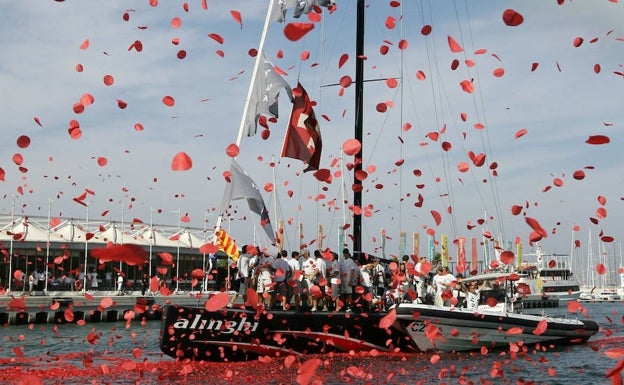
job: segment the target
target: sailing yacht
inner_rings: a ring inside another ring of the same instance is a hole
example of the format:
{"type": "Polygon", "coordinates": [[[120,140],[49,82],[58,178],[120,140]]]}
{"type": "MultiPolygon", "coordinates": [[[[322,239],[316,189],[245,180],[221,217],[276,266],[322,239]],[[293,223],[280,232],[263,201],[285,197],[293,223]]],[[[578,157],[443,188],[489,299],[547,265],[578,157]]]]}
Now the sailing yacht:
{"type": "MultiPolygon", "coordinates": [[[[597,323],[590,320],[577,320],[518,314],[507,309],[515,278],[509,274],[482,277],[477,275],[468,280],[488,280],[494,291],[502,286],[501,296],[490,299],[477,310],[415,303],[390,304],[385,310],[367,312],[360,309],[340,309],[329,312],[299,311],[295,309],[267,308],[260,304],[247,303],[240,306],[224,307],[229,297],[226,293],[212,293],[204,307],[170,305],[164,310],[161,328],[160,348],[163,353],[178,359],[217,361],[232,361],[256,359],[262,356],[277,356],[346,352],[374,351],[406,353],[429,350],[462,350],[479,349],[483,346],[500,346],[524,340],[527,344],[546,343],[554,345],[584,342],[599,331],[597,323]],[[456,329],[450,325],[462,325],[456,329]]],[[[357,0],[356,79],[355,84],[356,90],[355,139],[362,143],[363,79],[365,0],[357,0]]],[[[352,241],[355,255],[362,252],[361,212],[354,212],[352,241]]],[[[287,2],[270,0],[265,27],[269,24],[275,7],[286,7],[317,2],[287,2]]],[[[353,205],[361,207],[361,177],[355,177],[353,205]]],[[[361,147],[353,152],[358,161],[352,165],[356,175],[362,172],[361,147]]]]}

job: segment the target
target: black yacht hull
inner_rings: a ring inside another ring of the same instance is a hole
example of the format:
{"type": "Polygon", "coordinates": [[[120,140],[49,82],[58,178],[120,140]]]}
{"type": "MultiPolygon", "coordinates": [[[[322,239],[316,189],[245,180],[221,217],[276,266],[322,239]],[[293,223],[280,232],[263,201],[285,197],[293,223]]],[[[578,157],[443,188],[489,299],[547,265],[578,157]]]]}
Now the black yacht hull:
{"type": "Polygon", "coordinates": [[[161,332],[161,351],[174,358],[207,361],[239,361],[256,359],[262,356],[270,356],[275,357],[293,355],[322,354],[333,352],[358,352],[376,350],[382,352],[413,352],[417,351],[410,337],[405,334],[394,320],[386,317],[389,313],[307,312],[272,310],[238,309],[225,308],[218,311],[208,311],[204,308],[172,305],[167,305],[163,312],[161,332]]]}

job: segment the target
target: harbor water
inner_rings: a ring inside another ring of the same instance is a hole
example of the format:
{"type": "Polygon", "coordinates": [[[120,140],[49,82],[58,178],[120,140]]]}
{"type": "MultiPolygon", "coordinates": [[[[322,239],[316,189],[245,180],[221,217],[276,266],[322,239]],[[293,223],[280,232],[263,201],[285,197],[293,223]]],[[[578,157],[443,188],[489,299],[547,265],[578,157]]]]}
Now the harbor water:
{"type": "MultiPolygon", "coordinates": [[[[175,361],[159,351],[160,321],[109,322],[77,324],[34,324],[5,326],[0,328],[0,384],[21,384],[26,385],[49,384],[244,384],[252,383],[273,384],[551,384],[606,384],[619,383],[606,376],[624,359],[624,303],[583,303],[584,314],[567,314],[568,317],[589,317],[601,325],[601,331],[586,344],[555,348],[546,346],[524,348],[520,346],[504,350],[438,354],[360,353],[313,356],[266,358],[250,362],[228,363],[199,363],[175,361]]],[[[562,315],[566,308],[558,308],[562,315]]]]}

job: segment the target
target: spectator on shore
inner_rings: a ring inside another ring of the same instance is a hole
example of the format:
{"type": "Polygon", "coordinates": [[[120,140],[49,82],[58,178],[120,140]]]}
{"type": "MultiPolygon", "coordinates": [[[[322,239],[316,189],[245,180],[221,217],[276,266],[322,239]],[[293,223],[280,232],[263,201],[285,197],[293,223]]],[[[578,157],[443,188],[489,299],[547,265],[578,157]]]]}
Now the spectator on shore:
{"type": "Polygon", "coordinates": [[[92,268],[88,276],[88,281],[90,290],[94,290],[97,291],[99,287],[98,279],[98,275],[96,271],[92,268]]]}
{"type": "Polygon", "coordinates": [[[124,295],[123,286],[124,281],[124,277],[122,276],[121,272],[118,272],[117,277],[117,295],[124,295]]]}
{"type": "Polygon", "coordinates": [[[28,282],[29,290],[29,294],[32,295],[34,290],[35,280],[34,272],[31,272],[28,276],[28,282]]]}
{"type": "Polygon", "coordinates": [[[143,296],[145,296],[148,290],[149,286],[149,277],[147,274],[143,274],[143,277],[141,283],[142,284],[141,288],[141,292],[143,296]]]}
{"type": "Polygon", "coordinates": [[[112,290],[113,288],[113,276],[111,271],[107,271],[105,274],[105,289],[108,290],[112,290]]]}

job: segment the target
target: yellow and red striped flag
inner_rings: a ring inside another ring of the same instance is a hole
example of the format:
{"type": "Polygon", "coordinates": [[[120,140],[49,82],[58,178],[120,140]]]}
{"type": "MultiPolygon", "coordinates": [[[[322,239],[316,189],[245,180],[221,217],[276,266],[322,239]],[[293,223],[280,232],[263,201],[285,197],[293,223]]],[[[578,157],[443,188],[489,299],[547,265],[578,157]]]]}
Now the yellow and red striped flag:
{"type": "Polygon", "coordinates": [[[224,252],[235,261],[239,259],[239,254],[238,249],[233,239],[228,235],[224,229],[220,229],[217,233],[217,244],[220,250],[224,252]]]}

